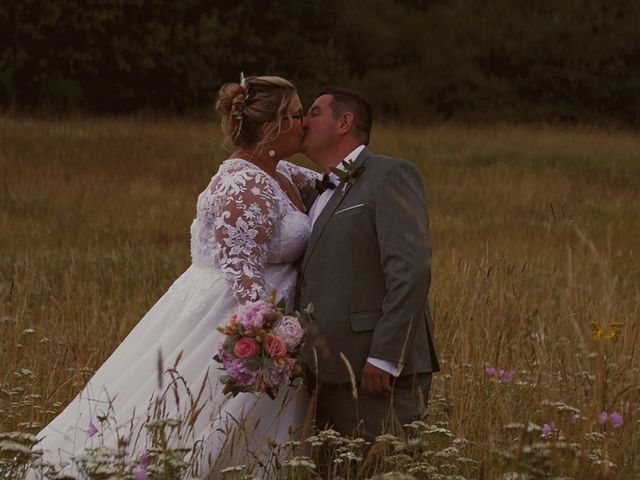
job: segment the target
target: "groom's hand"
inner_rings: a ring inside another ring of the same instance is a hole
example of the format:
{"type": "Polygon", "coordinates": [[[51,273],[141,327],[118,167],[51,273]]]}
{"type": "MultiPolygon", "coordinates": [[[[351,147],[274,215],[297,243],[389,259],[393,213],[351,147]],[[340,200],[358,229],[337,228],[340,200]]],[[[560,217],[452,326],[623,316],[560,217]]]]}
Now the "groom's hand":
{"type": "Polygon", "coordinates": [[[391,375],[383,370],[374,366],[368,362],[366,362],[362,372],[361,381],[361,388],[367,393],[373,395],[382,395],[391,391],[391,375]]]}

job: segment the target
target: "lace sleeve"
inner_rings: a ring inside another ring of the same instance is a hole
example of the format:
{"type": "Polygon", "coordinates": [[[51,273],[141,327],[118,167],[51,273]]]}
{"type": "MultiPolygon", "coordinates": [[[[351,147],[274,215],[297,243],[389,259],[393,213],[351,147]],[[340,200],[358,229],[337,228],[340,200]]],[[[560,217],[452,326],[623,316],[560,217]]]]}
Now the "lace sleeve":
{"type": "Polygon", "coordinates": [[[264,272],[267,259],[269,241],[275,227],[277,214],[276,209],[277,204],[273,187],[264,173],[254,169],[242,169],[225,172],[212,182],[211,187],[214,198],[214,216],[213,220],[215,241],[214,253],[219,267],[240,303],[256,300],[267,295],[265,283],[264,272]]]}
{"type": "Polygon", "coordinates": [[[323,176],[319,173],[283,160],[278,163],[278,170],[279,170],[286,174],[291,181],[298,189],[303,197],[309,194],[315,187],[316,180],[320,180],[323,176]]]}

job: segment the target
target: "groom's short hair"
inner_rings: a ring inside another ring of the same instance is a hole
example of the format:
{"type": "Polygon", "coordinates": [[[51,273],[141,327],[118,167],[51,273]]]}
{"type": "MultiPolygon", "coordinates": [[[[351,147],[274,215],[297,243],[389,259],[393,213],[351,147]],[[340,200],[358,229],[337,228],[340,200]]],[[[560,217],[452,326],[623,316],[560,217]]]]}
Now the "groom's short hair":
{"type": "Polygon", "coordinates": [[[330,103],[334,117],[337,117],[347,112],[353,113],[354,118],[354,125],[356,132],[362,138],[364,145],[368,144],[372,125],[372,110],[369,102],[364,96],[357,92],[343,87],[332,86],[328,86],[321,89],[316,95],[317,98],[323,95],[331,95],[332,99],[330,103]]]}

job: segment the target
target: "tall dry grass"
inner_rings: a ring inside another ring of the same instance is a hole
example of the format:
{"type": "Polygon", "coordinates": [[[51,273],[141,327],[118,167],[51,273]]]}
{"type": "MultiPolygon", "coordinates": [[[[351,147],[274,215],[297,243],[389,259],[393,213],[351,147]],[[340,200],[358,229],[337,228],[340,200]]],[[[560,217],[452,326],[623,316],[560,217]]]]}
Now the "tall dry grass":
{"type": "MultiPolygon", "coordinates": [[[[456,455],[469,459],[463,478],[640,478],[640,355],[636,349],[640,306],[640,267],[638,262],[640,234],[640,137],[632,133],[582,129],[500,126],[471,128],[455,126],[420,128],[380,125],[374,131],[372,150],[412,160],[422,172],[428,195],[434,257],[431,297],[443,369],[433,381],[429,421],[438,422],[455,440],[456,455]],[[602,411],[623,413],[622,427],[597,422],[602,411]],[[513,381],[502,381],[484,372],[486,367],[517,372],[513,381]],[[553,421],[556,426],[543,438],[540,427],[553,421]]],[[[57,121],[0,118],[0,431],[36,431],[66,404],[145,312],[189,264],[188,229],[195,212],[195,199],[225,155],[215,123],[180,120],[76,119],[57,121]]]]}

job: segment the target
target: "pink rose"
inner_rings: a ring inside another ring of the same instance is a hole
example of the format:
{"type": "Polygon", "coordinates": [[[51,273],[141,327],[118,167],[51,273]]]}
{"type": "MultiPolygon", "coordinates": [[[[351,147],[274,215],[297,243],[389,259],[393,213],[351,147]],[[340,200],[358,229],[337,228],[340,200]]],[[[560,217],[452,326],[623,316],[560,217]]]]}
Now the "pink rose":
{"type": "Polygon", "coordinates": [[[252,357],[256,355],[258,351],[258,345],[256,341],[251,338],[245,337],[238,341],[235,345],[233,350],[235,355],[239,358],[243,359],[252,357]]]}
{"type": "Polygon", "coordinates": [[[280,358],[286,355],[287,351],[286,345],[283,340],[276,336],[271,334],[265,336],[264,342],[264,346],[267,353],[270,357],[275,359],[280,358]]]}

